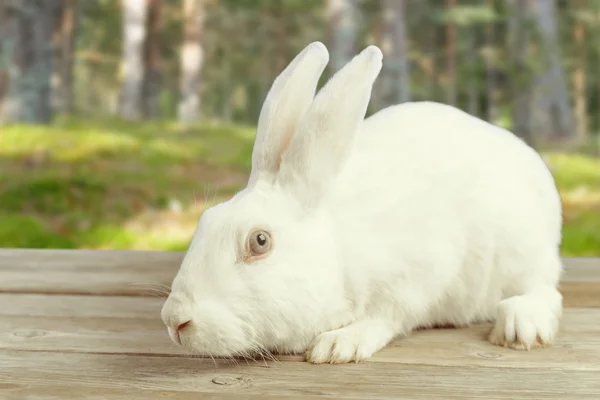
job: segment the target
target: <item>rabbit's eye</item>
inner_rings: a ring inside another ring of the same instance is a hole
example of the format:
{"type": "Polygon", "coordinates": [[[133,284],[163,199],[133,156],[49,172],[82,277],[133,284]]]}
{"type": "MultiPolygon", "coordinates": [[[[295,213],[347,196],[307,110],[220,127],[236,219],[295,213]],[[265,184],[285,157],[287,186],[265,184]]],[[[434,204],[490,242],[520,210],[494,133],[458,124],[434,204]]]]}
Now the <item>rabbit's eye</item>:
{"type": "Polygon", "coordinates": [[[271,248],[271,238],[269,233],[263,230],[258,230],[251,233],[248,243],[249,251],[251,256],[260,256],[266,254],[271,248]]]}

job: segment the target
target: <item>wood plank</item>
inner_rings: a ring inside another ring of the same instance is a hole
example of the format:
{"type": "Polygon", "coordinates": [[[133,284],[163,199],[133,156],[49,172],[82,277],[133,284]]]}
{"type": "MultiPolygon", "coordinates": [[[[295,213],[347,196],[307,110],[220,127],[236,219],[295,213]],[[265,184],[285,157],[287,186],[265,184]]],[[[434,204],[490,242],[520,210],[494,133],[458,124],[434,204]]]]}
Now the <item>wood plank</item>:
{"type": "Polygon", "coordinates": [[[566,282],[600,282],[600,258],[578,257],[572,258],[563,258],[565,270],[561,281],[566,282]]]}
{"type": "Polygon", "coordinates": [[[148,288],[170,284],[178,269],[183,257],[183,252],[139,251],[41,249],[1,249],[0,254],[0,293],[26,293],[116,295],[145,296],[150,295],[148,288]]]}
{"type": "MultiPolygon", "coordinates": [[[[169,286],[180,265],[183,256],[183,252],[137,251],[88,250],[62,250],[2,249],[0,253],[0,293],[33,293],[150,296],[153,288],[163,285],[169,286]]],[[[566,306],[600,306],[600,258],[566,258],[562,289],[570,297],[575,293],[579,293],[582,303],[573,302],[567,298],[566,306]],[[586,283],[583,287],[575,283],[586,283]]]]}
{"type": "MultiPolygon", "coordinates": [[[[118,296],[103,297],[99,304],[92,296],[78,295],[75,300],[71,300],[72,295],[57,295],[49,296],[41,294],[24,294],[0,293],[0,305],[15,303],[10,307],[0,307],[0,315],[41,315],[66,316],[84,316],[91,311],[95,317],[128,318],[141,318],[156,319],[165,300],[156,296],[152,297],[118,296]],[[45,307],[40,307],[41,303],[45,307]]],[[[564,295],[564,307],[600,307],[600,284],[588,283],[572,283],[566,282],[561,289],[564,295]]]]}
{"type": "MultiPolygon", "coordinates": [[[[122,388],[90,387],[74,387],[70,385],[57,383],[31,384],[23,385],[15,383],[4,384],[0,383],[0,395],[3,400],[88,400],[143,400],[156,399],[179,400],[233,400],[241,398],[239,394],[213,393],[200,393],[192,391],[175,391],[153,390],[122,388]]],[[[244,400],[281,399],[279,395],[250,394],[246,393],[242,396],[244,400]]],[[[307,400],[324,398],[324,396],[287,395],[284,400],[307,400]]]]}
{"type": "Polygon", "coordinates": [[[600,284],[593,282],[566,282],[561,284],[560,291],[563,296],[563,303],[564,307],[600,307],[600,284]]]}
{"type": "Polygon", "coordinates": [[[160,312],[164,299],[153,297],[149,298],[120,296],[111,296],[105,297],[97,296],[61,295],[19,294],[0,294],[0,317],[9,316],[63,317],[72,317],[101,319],[108,318],[160,319],[160,312]]]}
{"type": "MultiPolygon", "coordinates": [[[[187,357],[187,353],[183,349],[172,344],[159,317],[161,299],[126,297],[71,296],[0,295],[0,302],[5,305],[0,310],[0,348],[20,350],[78,352],[87,353],[124,353],[187,357]]],[[[552,348],[521,352],[495,346],[486,341],[491,324],[483,324],[467,329],[439,329],[414,332],[410,337],[398,339],[374,356],[371,361],[378,362],[448,366],[473,366],[507,368],[542,368],[546,367],[580,369],[600,368],[600,309],[566,309],[558,340],[552,348]]],[[[302,356],[288,357],[279,359],[301,361],[302,356]]]]}
{"type": "Polygon", "coordinates": [[[119,391],[141,390],[161,392],[167,396],[171,393],[190,392],[221,394],[288,396],[326,396],[340,399],[391,398],[416,399],[430,398],[463,399],[515,398],[522,399],[597,399],[600,392],[599,370],[542,369],[534,368],[480,368],[372,363],[333,365],[314,365],[307,363],[293,362],[261,364],[233,364],[200,359],[123,355],[69,354],[2,350],[0,360],[0,385],[9,385],[9,390],[20,390],[13,385],[30,388],[28,394],[47,393],[49,388],[69,386],[75,395],[82,388],[86,390],[103,389],[121,399],[119,391]]]}

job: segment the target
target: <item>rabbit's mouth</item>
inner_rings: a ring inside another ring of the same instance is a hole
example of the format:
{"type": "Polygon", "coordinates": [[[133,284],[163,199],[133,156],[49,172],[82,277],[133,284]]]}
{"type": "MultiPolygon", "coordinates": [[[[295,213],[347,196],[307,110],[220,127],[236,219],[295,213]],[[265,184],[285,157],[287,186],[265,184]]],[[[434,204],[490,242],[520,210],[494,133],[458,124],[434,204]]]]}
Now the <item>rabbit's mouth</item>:
{"type": "Polygon", "coordinates": [[[194,354],[208,357],[229,358],[237,356],[249,356],[255,352],[264,352],[259,346],[255,345],[251,334],[241,321],[228,321],[220,318],[220,322],[210,324],[199,322],[191,323],[183,329],[179,330],[178,334],[170,335],[173,342],[183,347],[190,352],[194,354]]]}

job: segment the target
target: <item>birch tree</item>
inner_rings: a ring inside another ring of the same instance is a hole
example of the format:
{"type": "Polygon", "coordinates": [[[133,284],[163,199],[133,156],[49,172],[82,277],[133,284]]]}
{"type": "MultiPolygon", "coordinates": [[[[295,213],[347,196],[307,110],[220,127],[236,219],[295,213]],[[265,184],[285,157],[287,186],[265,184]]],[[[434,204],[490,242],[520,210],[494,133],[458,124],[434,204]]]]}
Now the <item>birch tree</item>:
{"type": "Polygon", "coordinates": [[[531,15],[531,4],[530,0],[507,0],[512,11],[509,19],[508,34],[508,46],[510,50],[512,67],[510,70],[512,76],[511,89],[511,96],[514,106],[512,107],[513,131],[530,144],[532,140],[532,128],[530,120],[531,98],[532,85],[528,71],[528,58],[530,54],[530,37],[528,25],[531,15]]]}
{"type": "Polygon", "coordinates": [[[486,5],[494,16],[494,20],[490,21],[485,27],[485,32],[484,32],[486,47],[486,54],[484,58],[486,70],[486,96],[487,100],[486,115],[487,120],[494,123],[498,117],[497,100],[496,65],[497,61],[496,52],[496,35],[495,12],[495,0],[488,0],[486,5]]]}
{"type": "Polygon", "coordinates": [[[162,0],[147,0],[148,8],[146,22],[146,39],[144,42],[144,78],[142,88],[142,103],[144,116],[151,118],[156,118],[161,116],[161,105],[160,103],[162,72],[162,0]]]}
{"type": "Polygon", "coordinates": [[[52,39],[54,27],[54,23],[60,3],[55,1],[17,0],[8,0],[1,3],[0,20],[1,68],[4,72],[0,78],[0,92],[4,93],[0,113],[0,120],[4,122],[11,121],[18,121],[32,123],[47,123],[51,121],[53,114],[50,95],[50,84],[53,67],[53,52],[52,39]]]}
{"type": "Polygon", "coordinates": [[[180,123],[185,126],[190,124],[198,120],[200,116],[200,99],[199,95],[200,75],[203,62],[203,56],[202,39],[204,20],[204,5],[202,0],[183,0],[184,30],[184,40],[181,53],[180,68],[180,99],[178,111],[180,123]]]}
{"type": "Polygon", "coordinates": [[[385,104],[380,106],[407,102],[411,100],[410,89],[410,75],[406,31],[405,8],[406,7],[405,0],[384,0],[382,9],[383,17],[382,48],[386,61],[383,64],[381,76],[379,79],[380,97],[385,104]]]}
{"type": "Polygon", "coordinates": [[[477,38],[476,25],[472,24],[471,26],[468,26],[467,36],[466,40],[467,40],[468,72],[467,97],[467,110],[470,115],[478,116],[478,93],[477,60],[477,55],[476,51],[477,43],[477,38]]]}
{"type": "Polygon", "coordinates": [[[536,86],[534,92],[534,105],[531,110],[535,132],[545,136],[546,140],[556,138],[562,139],[571,137],[574,133],[572,112],[569,99],[569,91],[563,67],[561,63],[560,46],[558,36],[556,17],[556,0],[534,0],[534,15],[541,37],[543,57],[546,68],[536,81],[536,86]]]}
{"type": "MultiPolygon", "coordinates": [[[[575,114],[577,138],[581,143],[585,143],[587,140],[588,127],[586,85],[586,59],[585,36],[585,29],[583,21],[577,16],[574,22],[573,33],[573,37],[575,44],[576,60],[576,64],[573,76],[575,110],[575,114]]],[[[585,7],[586,0],[576,0],[576,9],[581,10],[585,7]]]]}
{"type": "Polygon", "coordinates": [[[330,61],[329,65],[332,74],[336,72],[344,66],[355,54],[357,49],[358,31],[358,19],[357,0],[327,0],[327,21],[329,29],[329,43],[330,61]]]}
{"type": "Polygon", "coordinates": [[[59,14],[55,24],[55,35],[54,39],[56,49],[55,53],[54,82],[52,89],[52,102],[53,106],[57,111],[66,112],[71,112],[73,107],[73,71],[75,40],[76,29],[78,13],[78,0],[62,0],[59,10],[59,14]]]}
{"type": "Polygon", "coordinates": [[[123,14],[123,44],[122,48],[123,68],[123,72],[119,110],[122,118],[135,120],[140,118],[142,114],[142,86],[144,75],[143,48],[146,37],[146,28],[147,0],[122,0],[123,14]]]}
{"type": "Polygon", "coordinates": [[[451,12],[456,5],[456,0],[445,0],[445,6],[447,15],[450,15],[447,22],[446,39],[446,82],[447,86],[446,101],[449,105],[456,105],[457,98],[456,87],[456,23],[452,20],[451,12]]]}
{"type": "Polygon", "coordinates": [[[17,107],[19,102],[18,93],[15,87],[17,71],[17,37],[19,21],[17,11],[17,7],[19,0],[10,0],[0,4],[0,123],[12,121],[18,119],[18,112],[17,107]],[[13,81],[11,86],[11,76],[13,76],[13,81]]]}

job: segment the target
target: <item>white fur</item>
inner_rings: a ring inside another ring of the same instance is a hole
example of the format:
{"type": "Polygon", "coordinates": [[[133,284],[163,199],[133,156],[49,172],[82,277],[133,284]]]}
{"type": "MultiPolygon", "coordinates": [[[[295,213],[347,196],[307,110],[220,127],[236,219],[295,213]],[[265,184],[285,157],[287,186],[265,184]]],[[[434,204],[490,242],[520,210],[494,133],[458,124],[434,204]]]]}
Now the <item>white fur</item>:
{"type": "Polygon", "coordinates": [[[473,117],[453,107],[430,102],[418,102],[389,107],[363,121],[373,82],[381,69],[382,54],[372,45],[353,59],[329,81],[310,104],[306,101],[328,59],[323,44],[311,44],[294,60],[274,85],[258,128],[249,186],[231,199],[205,211],[161,313],[171,335],[179,324],[191,320],[178,336],[190,351],[217,356],[245,355],[253,352],[304,353],[312,363],[357,361],[371,356],[397,336],[408,335],[415,328],[446,324],[458,326],[497,319],[489,341],[521,350],[552,343],[561,318],[562,298],[556,288],[562,271],[559,250],[561,236],[561,202],[551,175],[538,154],[509,132],[473,117]],[[262,259],[246,263],[242,256],[245,237],[256,227],[268,228],[274,242],[271,253],[262,259]],[[285,108],[272,108],[279,99],[285,99],[285,108]],[[289,112],[294,106],[298,90],[298,112],[289,112]],[[288,130],[272,131],[267,127],[284,126],[288,130]],[[302,88],[285,82],[305,82],[302,88]]]}

